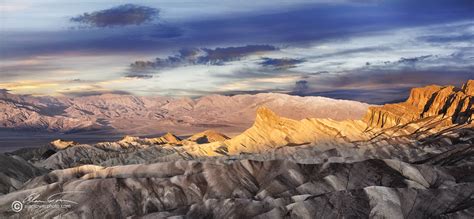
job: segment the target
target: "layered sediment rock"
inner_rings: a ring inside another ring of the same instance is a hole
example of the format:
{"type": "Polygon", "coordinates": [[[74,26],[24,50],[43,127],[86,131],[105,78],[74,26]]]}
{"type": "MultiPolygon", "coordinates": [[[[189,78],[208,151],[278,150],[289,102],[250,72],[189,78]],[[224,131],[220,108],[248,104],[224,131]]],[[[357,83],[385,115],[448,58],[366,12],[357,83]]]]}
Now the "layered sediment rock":
{"type": "Polygon", "coordinates": [[[473,94],[474,86],[474,80],[470,80],[461,88],[457,88],[453,86],[445,86],[445,87],[434,85],[421,88],[413,88],[406,102],[394,104],[387,104],[381,107],[370,107],[364,119],[370,126],[382,128],[387,128],[399,125],[403,125],[424,118],[433,118],[444,119],[448,124],[471,123],[473,119],[473,109],[474,98],[473,94]]]}
{"type": "Polygon", "coordinates": [[[68,147],[72,146],[77,145],[77,143],[73,141],[66,141],[59,139],[56,140],[51,142],[50,144],[54,149],[58,150],[62,150],[68,147]]]}
{"type": "Polygon", "coordinates": [[[466,201],[471,199],[474,192],[474,184],[471,179],[464,178],[462,173],[466,168],[435,168],[425,165],[412,165],[394,160],[369,160],[352,163],[300,164],[286,161],[258,161],[242,160],[228,163],[212,162],[181,161],[143,165],[134,165],[105,168],[94,166],[84,166],[71,169],[53,171],[26,184],[24,191],[9,194],[0,198],[0,211],[4,217],[16,214],[9,209],[11,201],[23,200],[31,193],[40,193],[39,200],[55,194],[60,194],[57,198],[73,202],[69,208],[55,208],[44,211],[27,207],[17,215],[21,217],[53,217],[59,215],[68,218],[102,218],[106,217],[121,218],[136,216],[152,217],[179,216],[194,218],[247,218],[251,217],[272,218],[283,218],[287,216],[296,218],[333,217],[388,217],[397,216],[409,218],[453,216],[466,217],[473,213],[466,201]]]}
{"type": "Polygon", "coordinates": [[[305,119],[298,121],[278,116],[268,108],[262,107],[257,110],[257,116],[253,126],[241,134],[223,143],[227,149],[228,154],[251,153],[257,153],[266,151],[272,149],[287,146],[295,146],[313,143],[330,144],[347,142],[348,141],[355,141],[367,139],[366,135],[361,135],[362,131],[366,129],[366,125],[361,121],[344,121],[340,122],[328,119],[305,119]]]}
{"type": "Polygon", "coordinates": [[[0,153],[0,195],[12,192],[21,188],[25,182],[35,177],[46,173],[47,172],[44,168],[39,168],[26,161],[20,157],[16,156],[7,156],[0,153]]]}
{"type": "Polygon", "coordinates": [[[195,142],[199,144],[209,143],[214,142],[220,142],[229,139],[229,137],[224,134],[217,132],[213,130],[206,130],[206,131],[192,135],[192,136],[186,139],[188,141],[195,142]]]}

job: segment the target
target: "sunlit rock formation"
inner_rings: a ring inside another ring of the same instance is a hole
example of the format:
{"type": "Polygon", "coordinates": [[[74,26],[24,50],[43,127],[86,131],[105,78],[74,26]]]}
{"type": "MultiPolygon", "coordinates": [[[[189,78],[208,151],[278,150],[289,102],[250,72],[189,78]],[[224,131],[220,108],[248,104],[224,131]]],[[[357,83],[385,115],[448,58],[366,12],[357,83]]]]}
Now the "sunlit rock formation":
{"type": "Polygon", "coordinates": [[[206,131],[195,134],[185,140],[195,142],[199,144],[209,143],[214,142],[220,142],[229,139],[229,137],[224,134],[217,132],[213,130],[206,130],[206,131]]]}
{"type": "Polygon", "coordinates": [[[472,122],[472,119],[474,98],[472,94],[474,89],[474,80],[470,80],[461,88],[457,88],[453,86],[441,86],[433,85],[421,88],[413,88],[410,95],[406,102],[394,104],[387,104],[382,107],[369,107],[368,112],[364,118],[368,125],[381,128],[386,128],[409,123],[420,119],[437,117],[444,118],[446,123],[455,123],[459,124],[472,122]]]}

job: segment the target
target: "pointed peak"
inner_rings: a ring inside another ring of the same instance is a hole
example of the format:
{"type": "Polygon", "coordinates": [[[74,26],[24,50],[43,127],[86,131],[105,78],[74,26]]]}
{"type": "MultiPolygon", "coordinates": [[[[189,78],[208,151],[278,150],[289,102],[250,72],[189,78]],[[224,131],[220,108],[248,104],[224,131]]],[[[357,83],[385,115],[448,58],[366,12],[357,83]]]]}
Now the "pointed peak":
{"type": "Polygon", "coordinates": [[[474,80],[468,80],[463,86],[462,88],[463,92],[467,95],[474,96],[474,80]]]}
{"type": "Polygon", "coordinates": [[[76,142],[72,141],[65,141],[60,139],[56,139],[58,140],[55,140],[51,142],[50,141],[50,145],[54,147],[55,149],[60,150],[66,149],[66,148],[77,144],[76,142]]]}
{"type": "Polygon", "coordinates": [[[207,130],[193,135],[186,140],[197,142],[199,144],[203,143],[207,143],[219,141],[224,141],[230,138],[224,134],[218,132],[213,130],[207,130]]]}
{"type": "Polygon", "coordinates": [[[182,140],[177,136],[169,132],[164,135],[160,137],[163,138],[169,143],[176,143],[182,140]]]}
{"type": "Polygon", "coordinates": [[[268,108],[264,106],[262,106],[257,109],[257,120],[260,119],[266,120],[271,119],[277,119],[279,118],[278,115],[268,108]]]}
{"type": "Polygon", "coordinates": [[[127,135],[128,136],[126,136],[120,140],[120,142],[127,143],[131,143],[136,141],[140,138],[136,137],[127,135]]]}

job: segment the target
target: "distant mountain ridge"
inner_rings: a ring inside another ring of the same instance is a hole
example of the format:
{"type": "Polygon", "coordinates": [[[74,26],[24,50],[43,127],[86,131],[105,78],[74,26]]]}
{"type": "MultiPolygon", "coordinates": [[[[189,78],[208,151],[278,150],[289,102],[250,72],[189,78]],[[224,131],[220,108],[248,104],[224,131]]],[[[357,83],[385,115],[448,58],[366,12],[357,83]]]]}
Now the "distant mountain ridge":
{"type": "Polygon", "coordinates": [[[20,130],[34,130],[56,132],[74,132],[92,130],[108,130],[119,133],[128,134],[155,134],[169,131],[178,134],[190,134],[206,130],[210,128],[229,133],[241,132],[252,124],[257,106],[266,106],[284,116],[296,119],[301,119],[306,117],[331,118],[336,120],[353,119],[361,118],[369,105],[354,101],[338,100],[321,97],[301,97],[282,94],[266,93],[251,95],[243,95],[227,96],[215,95],[205,96],[197,99],[160,97],[141,97],[126,95],[107,94],[103,95],[71,98],[63,97],[37,97],[11,94],[3,91],[0,95],[0,128],[8,128],[20,130]]]}

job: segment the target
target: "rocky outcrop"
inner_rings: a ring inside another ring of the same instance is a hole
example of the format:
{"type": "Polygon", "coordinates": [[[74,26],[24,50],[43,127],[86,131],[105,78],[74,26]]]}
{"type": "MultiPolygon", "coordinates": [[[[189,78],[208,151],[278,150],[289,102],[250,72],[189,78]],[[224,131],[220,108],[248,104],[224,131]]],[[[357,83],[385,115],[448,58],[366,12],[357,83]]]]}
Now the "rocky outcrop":
{"type": "Polygon", "coordinates": [[[6,194],[13,191],[17,190],[21,188],[25,182],[35,177],[46,173],[47,171],[44,169],[36,167],[31,164],[20,157],[16,156],[7,156],[0,153],[0,195],[6,194]]]}
{"type": "Polygon", "coordinates": [[[160,137],[156,138],[147,139],[148,142],[155,144],[178,144],[181,140],[179,137],[169,132],[164,135],[160,137]]]}
{"type": "Polygon", "coordinates": [[[224,134],[217,132],[213,130],[206,130],[206,131],[195,134],[185,140],[187,141],[196,142],[194,143],[202,144],[214,142],[221,142],[226,140],[230,138],[224,134]]]}
{"type": "Polygon", "coordinates": [[[268,108],[262,107],[258,109],[256,118],[253,126],[241,134],[223,143],[230,155],[242,153],[257,153],[267,151],[276,148],[287,146],[295,146],[313,144],[337,144],[352,141],[357,141],[369,138],[361,132],[367,127],[362,121],[355,120],[351,121],[336,121],[329,119],[305,119],[298,121],[278,116],[268,108]]]}
{"type": "Polygon", "coordinates": [[[406,102],[394,104],[387,104],[381,107],[370,107],[364,119],[371,127],[387,128],[399,125],[403,125],[424,118],[436,118],[445,120],[449,124],[456,124],[469,123],[473,122],[474,100],[473,92],[474,88],[474,80],[470,80],[461,88],[457,88],[453,86],[441,86],[433,85],[421,88],[413,88],[406,102]]]}
{"type": "Polygon", "coordinates": [[[463,92],[467,95],[472,96],[474,96],[474,80],[468,80],[462,87],[463,92]]]}
{"type": "Polygon", "coordinates": [[[247,218],[251,217],[272,218],[282,218],[286,216],[297,218],[358,217],[391,217],[395,215],[408,218],[436,217],[447,216],[468,217],[470,205],[465,201],[471,199],[474,192],[474,184],[471,179],[463,178],[465,169],[435,168],[424,165],[412,165],[394,160],[370,160],[350,163],[300,164],[281,160],[258,162],[260,161],[241,160],[227,163],[215,162],[179,161],[144,165],[135,165],[104,168],[97,166],[84,166],[71,169],[58,170],[28,182],[22,192],[14,192],[0,197],[0,214],[3,218],[17,214],[20,218],[37,217],[54,217],[60,215],[67,218],[102,218],[106,217],[121,218],[139,216],[154,218],[160,217],[181,216],[192,218],[247,218]],[[54,208],[44,211],[26,207],[18,214],[11,211],[10,204],[15,200],[23,200],[32,193],[40,193],[39,200],[58,193],[57,199],[73,201],[69,208],[54,208]]]}
{"type": "Polygon", "coordinates": [[[50,144],[54,149],[58,150],[62,150],[67,148],[68,147],[72,146],[77,145],[77,143],[73,141],[66,141],[59,139],[56,140],[51,142],[50,144]]]}

